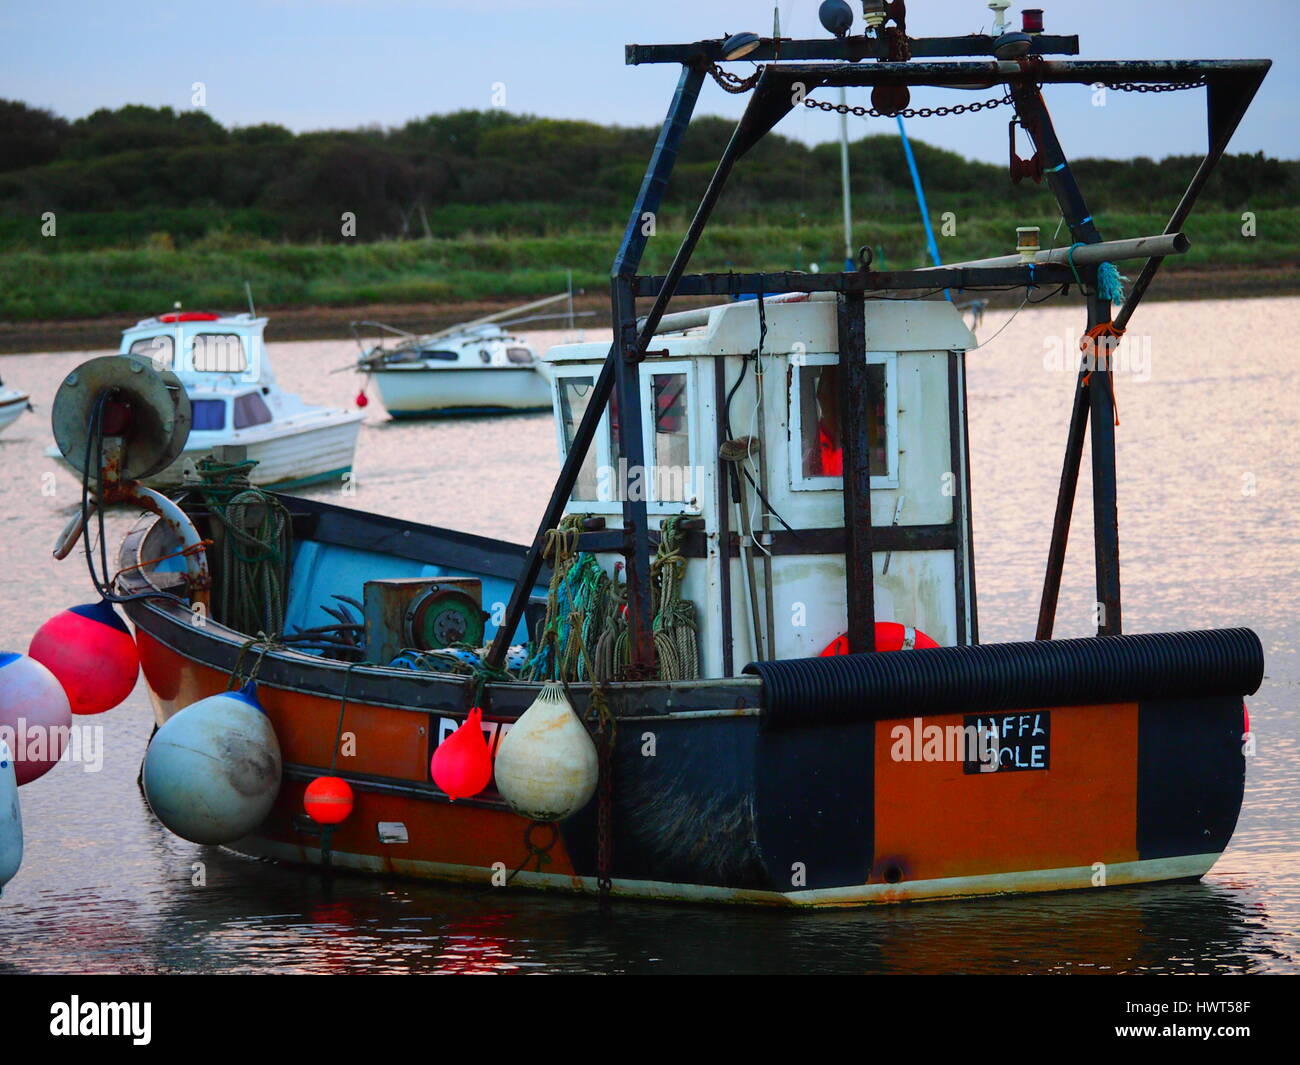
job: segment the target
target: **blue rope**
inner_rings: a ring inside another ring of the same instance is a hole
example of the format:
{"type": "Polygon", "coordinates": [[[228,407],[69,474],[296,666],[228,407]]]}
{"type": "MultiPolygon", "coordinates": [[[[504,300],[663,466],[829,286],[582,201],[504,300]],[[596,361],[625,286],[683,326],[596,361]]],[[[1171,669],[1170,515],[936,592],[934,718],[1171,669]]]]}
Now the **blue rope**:
{"type": "Polygon", "coordinates": [[[1124,299],[1123,279],[1119,274],[1117,267],[1112,262],[1104,262],[1099,265],[1097,273],[1097,282],[1098,294],[1104,299],[1111,303],[1122,303],[1124,299]]]}

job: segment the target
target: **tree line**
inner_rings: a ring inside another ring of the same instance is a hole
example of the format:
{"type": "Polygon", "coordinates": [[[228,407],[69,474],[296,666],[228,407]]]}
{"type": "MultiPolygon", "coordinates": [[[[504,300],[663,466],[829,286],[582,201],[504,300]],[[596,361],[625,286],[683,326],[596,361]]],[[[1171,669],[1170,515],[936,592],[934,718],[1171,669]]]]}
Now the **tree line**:
{"type": "MultiPolygon", "coordinates": [[[[655,128],[610,126],[493,111],[463,111],[420,118],[399,127],[297,132],[273,124],[226,128],[205,112],[130,105],[70,120],[20,101],[0,99],[0,235],[9,245],[40,247],[38,218],[49,210],[72,221],[62,229],[81,247],[138,246],[161,235],[178,245],[218,235],[295,242],[338,240],[342,212],[353,212],[359,241],[482,233],[553,234],[621,225],[658,132],[655,128]]],[[[812,145],[770,134],[735,172],[715,217],[725,222],[828,221],[839,209],[839,148],[835,143],[812,145]]],[[[913,140],[932,212],[1041,213],[1050,207],[1047,187],[1029,182],[1011,186],[1005,166],[983,163],[913,140]]],[[[1072,164],[1095,212],[1141,210],[1174,202],[1190,179],[1200,157],[1178,155],[1160,160],[1080,158],[1072,164]]],[[[1255,154],[1227,155],[1201,198],[1204,206],[1255,211],[1297,202],[1300,164],[1255,154]]],[[[855,214],[867,217],[916,208],[898,137],[874,134],[850,145],[855,214]]],[[[684,222],[734,126],[730,120],[705,116],[689,129],[669,196],[677,206],[663,221],[684,222]]]]}

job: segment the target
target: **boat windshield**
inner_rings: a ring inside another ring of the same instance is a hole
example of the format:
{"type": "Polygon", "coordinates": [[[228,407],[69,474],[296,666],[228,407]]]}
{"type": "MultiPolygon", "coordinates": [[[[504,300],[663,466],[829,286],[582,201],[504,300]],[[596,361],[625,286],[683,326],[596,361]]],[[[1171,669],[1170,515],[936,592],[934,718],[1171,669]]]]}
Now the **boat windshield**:
{"type": "Polygon", "coordinates": [[[156,336],[141,338],[136,340],[130,345],[129,354],[141,356],[150,359],[154,366],[159,369],[168,369],[172,367],[174,362],[174,342],[171,334],[161,334],[156,336]]]}
{"type": "Polygon", "coordinates": [[[226,401],[222,399],[198,399],[191,400],[192,418],[192,430],[199,431],[219,431],[225,429],[225,417],[226,401]]]}
{"type": "Polygon", "coordinates": [[[199,333],[194,336],[192,344],[191,363],[193,370],[197,372],[230,373],[242,373],[249,367],[242,338],[235,334],[199,333]]]}

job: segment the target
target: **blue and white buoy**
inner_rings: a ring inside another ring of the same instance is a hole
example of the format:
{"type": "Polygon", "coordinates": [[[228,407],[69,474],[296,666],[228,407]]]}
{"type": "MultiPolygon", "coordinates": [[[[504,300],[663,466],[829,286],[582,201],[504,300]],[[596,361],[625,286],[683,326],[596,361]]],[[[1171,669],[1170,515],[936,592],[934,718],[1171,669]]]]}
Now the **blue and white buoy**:
{"type": "Polygon", "coordinates": [[[281,780],[281,753],[275,733],[250,684],[238,692],[229,692],[205,698],[178,712],[157,730],[144,758],[143,783],[148,803],[159,820],[173,833],[195,843],[218,845],[232,842],[250,833],[267,817],[278,794],[281,780]]]}
{"type": "Polygon", "coordinates": [[[23,833],[14,759],[6,740],[0,739],[0,895],[5,885],[14,878],[20,868],[23,856],[23,833]]]}

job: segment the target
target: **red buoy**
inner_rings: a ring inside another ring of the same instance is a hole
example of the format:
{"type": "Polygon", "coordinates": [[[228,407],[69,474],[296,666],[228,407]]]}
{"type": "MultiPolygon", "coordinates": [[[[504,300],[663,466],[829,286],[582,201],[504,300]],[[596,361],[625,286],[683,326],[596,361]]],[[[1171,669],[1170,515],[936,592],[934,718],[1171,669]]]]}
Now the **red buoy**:
{"type": "Polygon", "coordinates": [[[355,401],[357,408],[364,408],[368,405],[369,401],[368,397],[364,390],[359,391],[356,397],[355,401]]]}
{"type": "Polygon", "coordinates": [[[55,675],[65,690],[73,714],[97,714],[113,708],[126,699],[134,688],[139,670],[138,650],[129,630],[108,601],[73,607],[54,616],[38,629],[31,642],[28,654],[55,675]]]}
{"type": "MultiPolygon", "coordinates": [[[[894,651],[908,649],[934,648],[940,645],[921,630],[905,626],[896,622],[877,622],[875,626],[875,643],[877,651],[894,651]]],[[[819,657],[828,657],[850,653],[847,633],[836,638],[820,653],[819,657]]]]}
{"type": "Polygon", "coordinates": [[[354,801],[352,789],[346,781],[338,777],[326,776],[317,778],[307,786],[304,796],[304,808],[313,821],[322,825],[336,825],[346,820],[353,810],[354,801]]]}
{"type": "Polygon", "coordinates": [[[492,762],[481,724],[481,709],[474,706],[463,725],[439,745],[431,759],[431,774],[436,785],[452,799],[473,797],[487,786],[492,774],[492,762]]]}

